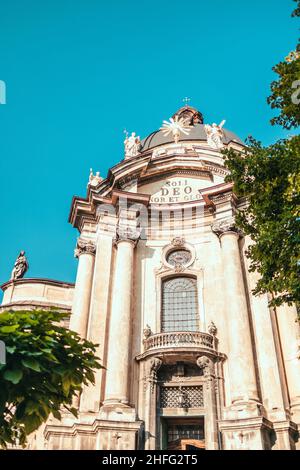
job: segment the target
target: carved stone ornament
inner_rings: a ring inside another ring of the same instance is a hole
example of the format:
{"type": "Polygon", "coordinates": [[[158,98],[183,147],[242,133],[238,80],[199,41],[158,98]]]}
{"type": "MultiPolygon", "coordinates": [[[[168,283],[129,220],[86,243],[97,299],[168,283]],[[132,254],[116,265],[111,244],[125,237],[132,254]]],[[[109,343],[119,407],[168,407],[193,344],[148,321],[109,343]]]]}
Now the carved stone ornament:
{"type": "Polygon", "coordinates": [[[12,271],[10,280],[16,280],[22,278],[29,268],[29,265],[27,259],[25,255],[25,251],[21,251],[16,260],[14,264],[14,267],[12,271]]]}
{"type": "Polygon", "coordinates": [[[90,241],[79,239],[78,239],[76,248],[74,252],[74,256],[78,258],[80,255],[84,254],[88,254],[95,255],[96,251],[96,247],[94,243],[93,242],[89,240],[90,241]]]}
{"type": "Polygon", "coordinates": [[[151,391],[152,393],[154,390],[154,386],[157,382],[157,373],[162,364],[162,360],[158,358],[152,358],[150,361],[150,368],[149,379],[151,391]]]}
{"type": "Polygon", "coordinates": [[[207,377],[213,374],[214,369],[214,365],[211,359],[210,359],[206,356],[202,356],[198,358],[196,362],[199,368],[203,370],[203,373],[205,377],[207,377]]]}
{"type": "Polygon", "coordinates": [[[175,264],[175,265],[174,269],[176,273],[180,273],[184,271],[185,270],[185,266],[179,263],[175,264]]]}
{"type": "Polygon", "coordinates": [[[240,235],[242,235],[242,231],[236,226],[235,218],[233,217],[217,220],[211,225],[212,231],[219,236],[227,232],[234,232],[240,235]]]}
{"type": "Polygon", "coordinates": [[[144,339],[145,340],[146,340],[152,335],[152,331],[150,326],[147,324],[143,331],[144,339]]]}
{"type": "Polygon", "coordinates": [[[119,223],[117,227],[117,234],[116,241],[126,240],[135,242],[139,239],[141,232],[140,228],[136,226],[131,226],[126,223],[119,223]]]}
{"type": "Polygon", "coordinates": [[[181,237],[176,237],[172,239],[171,244],[175,247],[180,247],[184,246],[185,242],[185,239],[181,237]]]}
{"type": "Polygon", "coordinates": [[[213,321],[212,320],[208,326],[208,333],[214,336],[217,334],[217,328],[213,321]]]}

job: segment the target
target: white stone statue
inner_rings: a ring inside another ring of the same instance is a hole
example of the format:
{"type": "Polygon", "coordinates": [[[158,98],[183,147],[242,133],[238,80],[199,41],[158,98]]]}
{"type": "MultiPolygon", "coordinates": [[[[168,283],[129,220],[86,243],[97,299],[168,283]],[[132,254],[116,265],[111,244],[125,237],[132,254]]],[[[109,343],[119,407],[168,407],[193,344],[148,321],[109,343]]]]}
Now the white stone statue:
{"type": "Polygon", "coordinates": [[[25,251],[21,251],[16,260],[12,271],[10,280],[16,280],[22,278],[29,268],[29,265],[27,259],[25,255],[25,251]]]}
{"type": "Polygon", "coordinates": [[[90,168],[89,180],[88,185],[93,186],[97,186],[103,179],[100,175],[100,174],[99,170],[94,176],[93,171],[93,170],[94,169],[90,168]]]}
{"type": "Polygon", "coordinates": [[[135,157],[139,154],[140,144],[141,144],[140,137],[136,136],[136,132],[132,132],[131,136],[126,135],[125,142],[124,140],[125,152],[125,158],[135,157]]]}
{"type": "Polygon", "coordinates": [[[207,124],[204,127],[206,132],[208,145],[212,147],[212,148],[219,149],[223,147],[223,145],[222,138],[224,134],[223,129],[222,129],[226,121],[224,119],[218,126],[215,122],[211,125],[207,124]]]}

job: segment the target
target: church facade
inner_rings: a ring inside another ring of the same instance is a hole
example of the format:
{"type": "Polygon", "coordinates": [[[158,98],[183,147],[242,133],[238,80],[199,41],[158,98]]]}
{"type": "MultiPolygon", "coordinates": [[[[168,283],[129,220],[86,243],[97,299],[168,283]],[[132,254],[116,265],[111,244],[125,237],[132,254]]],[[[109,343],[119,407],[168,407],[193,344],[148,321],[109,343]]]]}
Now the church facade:
{"type": "Polygon", "coordinates": [[[69,221],[80,232],[74,255],[79,259],[75,285],[47,279],[14,278],[2,286],[4,294],[1,310],[12,308],[56,308],[70,314],[69,327],[99,346],[97,352],[105,369],[97,371],[95,385],[84,388],[76,403],[79,410],[78,419],[66,412],[61,422],[51,418],[39,432],[30,438],[29,447],[33,449],[206,449],[210,450],[269,449],[293,450],[299,447],[298,432],[300,425],[300,377],[299,326],[295,307],[284,306],[269,308],[269,295],[253,296],[251,292],[257,280],[257,274],[248,272],[249,262],[244,253],[251,242],[235,225],[235,215],[247,202],[237,199],[225,178],[228,173],[220,149],[230,147],[242,152],[245,146],[237,136],[220,125],[204,125],[202,113],[189,106],[184,106],[158,130],[141,141],[134,133],[125,139],[125,158],[111,169],[105,179],[91,171],[86,198],[73,197],[69,221]]]}

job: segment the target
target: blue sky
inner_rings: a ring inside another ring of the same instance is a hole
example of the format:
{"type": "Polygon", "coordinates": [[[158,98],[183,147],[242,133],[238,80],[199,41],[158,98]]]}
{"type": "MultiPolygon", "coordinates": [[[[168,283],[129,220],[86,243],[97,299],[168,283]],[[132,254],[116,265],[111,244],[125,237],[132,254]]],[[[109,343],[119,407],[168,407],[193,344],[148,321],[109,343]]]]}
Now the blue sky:
{"type": "Polygon", "coordinates": [[[72,256],[78,233],[67,222],[72,195],[84,196],[90,167],[106,176],[108,168],[123,158],[124,127],[143,137],[156,129],[180,107],[185,96],[191,97],[191,104],[204,114],[206,122],[227,120],[226,127],[244,138],[250,134],[268,144],[284,135],[283,131],[268,124],[272,114],[266,102],[270,82],[275,78],[271,68],[294,48],[298,35],[298,22],[290,16],[295,5],[292,0],[254,0],[247,2],[236,0],[145,1],[123,0],[0,0],[0,79],[5,81],[7,89],[7,104],[0,106],[0,173],[1,181],[0,284],[8,279],[16,256],[22,248],[27,251],[30,267],[27,277],[45,277],[68,281],[75,281],[77,261],[72,256]]]}

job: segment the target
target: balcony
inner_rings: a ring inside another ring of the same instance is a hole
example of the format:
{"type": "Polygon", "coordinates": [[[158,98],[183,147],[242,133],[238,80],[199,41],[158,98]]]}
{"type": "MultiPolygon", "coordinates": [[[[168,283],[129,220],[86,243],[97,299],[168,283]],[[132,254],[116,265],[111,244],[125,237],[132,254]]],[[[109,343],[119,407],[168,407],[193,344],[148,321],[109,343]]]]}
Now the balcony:
{"type": "Polygon", "coordinates": [[[154,334],[150,336],[144,340],[144,348],[145,352],[161,349],[173,349],[181,348],[186,350],[201,349],[209,350],[214,353],[215,349],[215,345],[214,336],[210,334],[206,333],[198,332],[166,332],[164,333],[154,334]]]}

